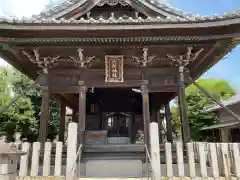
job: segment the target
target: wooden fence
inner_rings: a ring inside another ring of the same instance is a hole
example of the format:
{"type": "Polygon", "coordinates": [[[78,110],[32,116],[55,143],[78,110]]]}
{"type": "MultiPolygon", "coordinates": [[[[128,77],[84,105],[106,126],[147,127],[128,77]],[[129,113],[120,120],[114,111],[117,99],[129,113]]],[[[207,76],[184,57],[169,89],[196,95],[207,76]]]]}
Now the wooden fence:
{"type": "Polygon", "coordinates": [[[155,179],[159,179],[159,177],[169,177],[167,178],[178,177],[182,178],[184,177],[197,178],[195,177],[206,178],[210,178],[208,177],[217,178],[223,177],[228,178],[240,178],[240,144],[236,143],[215,143],[193,142],[185,144],[178,142],[174,144],[166,143],[162,146],[161,144],[159,147],[158,127],[158,123],[150,123],[150,136],[151,166],[152,172],[151,176],[155,179]],[[159,161],[162,163],[159,165],[159,161]]]}
{"type": "Polygon", "coordinates": [[[63,176],[65,175],[66,161],[66,148],[67,147],[63,148],[63,143],[61,142],[54,143],[48,142],[45,143],[44,148],[42,147],[41,149],[41,144],[38,142],[31,144],[25,141],[22,145],[22,151],[26,152],[26,155],[22,156],[19,162],[19,175],[20,177],[29,176],[63,176]]]}
{"type": "MultiPolygon", "coordinates": [[[[240,144],[236,143],[214,143],[194,142],[188,143],[185,145],[179,142],[172,144],[171,143],[159,144],[158,134],[158,127],[156,123],[151,123],[150,128],[150,153],[151,167],[150,165],[152,179],[157,180],[163,178],[195,178],[197,177],[202,179],[211,178],[217,179],[221,177],[234,180],[236,178],[240,179],[240,144]]],[[[82,172],[82,177],[80,173],[76,178],[84,178],[84,172],[80,168],[84,162],[76,161],[78,155],[77,138],[77,123],[70,123],[68,135],[70,141],[68,141],[66,146],[61,142],[52,143],[48,142],[41,144],[37,142],[31,144],[27,142],[21,143],[18,144],[19,148],[27,154],[22,156],[18,163],[18,179],[24,180],[31,179],[74,179],[67,175],[72,171],[73,163],[77,164],[74,170],[77,168],[78,172],[82,172]]],[[[149,169],[145,170],[143,166],[143,171],[149,172],[149,169]]],[[[146,173],[142,175],[146,178],[146,173]]]]}
{"type": "MultiPolygon", "coordinates": [[[[234,143],[209,143],[195,142],[193,143],[188,143],[185,151],[182,143],[177,143],[173,144],[167,143],[161,145],[160,148],[161,164],[159,161],[160,167],[160,177],[202,177],[200,178],[212,177],[216,178],[223,177],[240,177],[240,144],[234,143]]],[[[66,176],[66,147],[60,142],[55,143],[47,142],[45,143],[44,150],[41,150],[41,145],[38,141],[32,144],[26,142],[22,144],[21,149],[28,154],[22,156],[19,162],[19,177],[33,177],[42,176],[47,177],[49,176],[62,177],[66,176]]]]}

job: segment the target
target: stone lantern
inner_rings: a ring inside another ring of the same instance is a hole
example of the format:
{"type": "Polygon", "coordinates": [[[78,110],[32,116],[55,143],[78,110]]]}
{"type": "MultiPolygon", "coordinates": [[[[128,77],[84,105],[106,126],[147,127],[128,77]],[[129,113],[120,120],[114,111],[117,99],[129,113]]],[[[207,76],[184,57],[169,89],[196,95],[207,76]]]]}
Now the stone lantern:
{"type": "Polygon", "coordinates": [[[0,179],[9,180],[16,180],[17,172],[17,163],[21,156],[26,154],[25,152],[19,151],[15,145],[3,143],[0,143],[0,179]]]}

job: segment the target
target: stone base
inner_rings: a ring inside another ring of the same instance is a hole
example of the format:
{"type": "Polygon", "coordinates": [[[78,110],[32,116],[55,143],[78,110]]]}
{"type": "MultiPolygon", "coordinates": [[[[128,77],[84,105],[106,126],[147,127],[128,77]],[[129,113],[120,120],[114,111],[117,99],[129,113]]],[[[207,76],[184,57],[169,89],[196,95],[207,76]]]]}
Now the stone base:
{"type": "Polygon", "coordinates": [[[99,178],[138,178],[142,177],[142,162],[139,160],[90,160],[86,162],[86,177],[99,178]]]}
{"type": "Polygon", "coordinates": [[[130,144],[130,139],[127,137],[108,137],[107,139],[107,143],[110,144],[130,144]]]}
{"type": "Polygon", "coordinates": [[[85,144],[106,144],[107,135],[107,131],[85,131],[85,144]]]}

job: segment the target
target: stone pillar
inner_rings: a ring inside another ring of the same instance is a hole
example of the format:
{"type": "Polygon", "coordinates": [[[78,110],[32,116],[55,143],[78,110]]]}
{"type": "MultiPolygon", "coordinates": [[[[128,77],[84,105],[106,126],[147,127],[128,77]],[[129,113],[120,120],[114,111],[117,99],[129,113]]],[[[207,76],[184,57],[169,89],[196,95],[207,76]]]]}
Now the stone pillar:
{"type": "Polygon", "coordinates": [[[143,109],[143,113],[144,129],[144,142],[149,148],[149,126],[150,120],[149,103],[149,94],[147,86],[143,86],[141,87],[142,93],[142,99],[143,109]]]}
{"type": "Polygon", "coordinates": [[[153,121],[150,125],[150,150],[151,150],[150,154],[152,162],[152,172],[153,170],[152,176],[156,176],[151,178],[153,179],[161,179],[161,175],[160,158],[160,150],[158,134],[158,124],[154,122],[153,121]]]}
{"type": "Polygon", "coordinates": [[[179,68],[179,87],[178,98],[180,117],[181,125],[182,139],[184,144],[190,141],[190,132],[187,113],[187,108],[185,100],[185,90],[184,73],[184,67],[180,65],[179,68]]]}
{"type": "Polygon", "coordinates": [[[66,111],[66,104],[62,102],[61,101],[60,114],[60,120],[59,135],[59,141],[64,142],[65,136],[64,137],[65,133],[65,127],[66,111]]]}
{"type": "Polygon", "coordinates": [[[43,89],[42,92],[42,101],[41,110],[40,119],[39,134],[38,141],[43,144],[45,141],[47,137],[47,132],[49,116],[49,107],[50,93],[48,89],[43,89]]]}
{"type": "Polygon", "coordinates": [[[75,170],[76,170],[76,166],[74,166],[74,164],[76,160],[77,146],[78,124],[76,123],[69,123],[68,128],[68,136],[67,147],[67,151],[66,174],[66,180],[71,180],[73,179],[75,170]]]}
{"type": "Polygon", "coordinates": [[[172,117],[170,108],[169,104],[165,104],[165,112],[166,122],[167,136],[166,134],[167,138],[167,141],[172,143],[173,142],[173,138],[172,136],[173,132],[172,127],[172,117]]]}
{"type": "Polygon", "coordinates": [[[79,97],[79,105],[78,122],[78,132],[79,134],[78,139],[78,143],[84,144],[84,136],[85,130],[86,124],[85,126],[86,120],[86,88],[85,86],[81,86],[80,88],[79,97]]]}

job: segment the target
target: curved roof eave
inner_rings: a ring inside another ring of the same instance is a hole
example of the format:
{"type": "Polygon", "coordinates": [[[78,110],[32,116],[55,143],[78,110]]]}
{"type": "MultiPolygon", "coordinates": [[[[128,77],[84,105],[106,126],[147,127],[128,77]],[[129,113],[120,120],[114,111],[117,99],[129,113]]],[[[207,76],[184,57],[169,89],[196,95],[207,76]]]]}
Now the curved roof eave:
{"type": "Polygon", "coordinates": [[[0,29],[6,29],[37,30],[37,28],[44,30],[54,30],[52,29],[62,30],[69,29],[70,25],[73,28],[70,30],[97,30],[95,29],[104,30],[119,30],[119,25],[122,30],[147,29],[165,29],[188,28],[203,28],[224,26],[233,25],[240,25],[240,15],[233,18],[234,17],[223,17],[215,19],[207,18],[203,19],[187,20],[177,19],[179,20],[163,19],[159,17],[143,19],[142,18],[134,19],[133,18],[125,19],[120,18],[118,19],[102,19],[96,20],[92,18],[88,20],[84,19],[76,20],[72,19],[66,20],[68,19],[63,19],[55,20],[56,19],[49,20],[51,19],[45,20],[46,19],[40,20],[24,19],[20,20],[16,19],[0,19],[0,29]]]}

